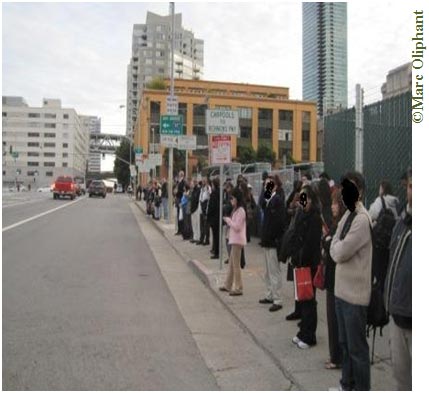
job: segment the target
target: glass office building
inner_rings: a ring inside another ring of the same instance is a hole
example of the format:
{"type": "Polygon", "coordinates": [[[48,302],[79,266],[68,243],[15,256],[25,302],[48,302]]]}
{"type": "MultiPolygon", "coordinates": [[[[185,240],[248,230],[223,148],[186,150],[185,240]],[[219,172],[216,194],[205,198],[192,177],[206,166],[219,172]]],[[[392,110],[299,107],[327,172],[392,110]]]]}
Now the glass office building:
{"type": "Polygon", "coordinates": [[[317,101],[317,111],[319,116],[343,108],[347,108],[347,93],[348,89],[347,78],[347,2],[328,2],[324,3],[316,2],[314,3],[303,3],[303,100],[310,100],[317,101]]]}

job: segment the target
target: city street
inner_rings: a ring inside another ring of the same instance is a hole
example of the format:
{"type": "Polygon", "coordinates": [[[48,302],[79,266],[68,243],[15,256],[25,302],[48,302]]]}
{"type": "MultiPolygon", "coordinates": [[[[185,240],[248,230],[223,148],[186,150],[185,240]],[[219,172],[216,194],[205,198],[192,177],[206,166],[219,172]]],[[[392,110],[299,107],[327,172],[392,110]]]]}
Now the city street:
{"type": "Polygon", "coordinates": [[[28,193],[26,198],[3,205],[3,390],[214,390],[218,389],[215,379],[208,369],[141,233],[129,205],[129,197],[122,195],[110,195],[105,199],[82,197],[72,202],[66,200],[54,201],[50,193],[42,194],[28,193]],[[65,207],[5,231],[8,226],[60,206],[65,207]]]}

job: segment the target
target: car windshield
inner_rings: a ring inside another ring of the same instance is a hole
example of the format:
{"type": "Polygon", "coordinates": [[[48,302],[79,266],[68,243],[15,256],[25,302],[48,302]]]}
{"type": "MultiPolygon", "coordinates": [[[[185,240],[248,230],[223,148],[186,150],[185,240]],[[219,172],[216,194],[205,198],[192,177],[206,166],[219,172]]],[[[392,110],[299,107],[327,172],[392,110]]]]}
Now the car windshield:
{"type": "Polygon", "coordinates": [[[94,186],[104,186],[104,182],[100,181],[92,181],[91,185],[94,186]]]}
{"type": "Polygon", "coordinates": [[[73,181],[71,177],[67,177],[64,176],[60,177],[56,180],[59,182],[73,182],[73,181]]]}

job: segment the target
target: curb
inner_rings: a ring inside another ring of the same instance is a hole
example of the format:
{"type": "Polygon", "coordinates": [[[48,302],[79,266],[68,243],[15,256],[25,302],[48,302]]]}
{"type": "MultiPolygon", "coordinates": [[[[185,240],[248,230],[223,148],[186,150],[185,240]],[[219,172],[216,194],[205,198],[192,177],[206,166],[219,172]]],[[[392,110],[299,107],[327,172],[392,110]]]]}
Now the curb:
{"type": "MultiPolygon", "coordinates": [[[[213,285],[211,279],[215,274],[212,270],[208,269],[202,262],[194,259],[188,260],[174,244],[170,242],[163,229],[158,226],[153,220],[149,220],[161,235],[168,241],[170,245],[187,264],[193,272],[203,283],[221,303],[224,307],[234,319],[240,328],[249,335],[255,344],[268,356],[283,375],[291,384],[289,390],[304,390],[304,388],[299,384],[288,370],[284,368],[279,359],[267,348],[261,343],[252,331],[248,328],[228,305],[220,295],[215,285],[213,285]]],[[[135,201],[134,202],[144,215],[146,215],[142,207],[135,201]]]]}

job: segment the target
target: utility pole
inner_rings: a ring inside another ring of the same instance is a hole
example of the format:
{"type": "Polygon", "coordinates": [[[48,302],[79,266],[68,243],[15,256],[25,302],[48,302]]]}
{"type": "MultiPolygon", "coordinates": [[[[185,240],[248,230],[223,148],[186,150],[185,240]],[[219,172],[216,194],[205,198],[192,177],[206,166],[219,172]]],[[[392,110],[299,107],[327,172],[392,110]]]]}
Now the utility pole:
{"type": "MultiPolygon", "coordinates": [[[[174,97],[174,38],[175,32],[174,9],[174,2],[170,2],[171,24],[171,51],[170,55],[171,59],[170,78],[170,97],[174,97]]],[[[172,224],[173,222],[173,184],[173,149],[171,146],[169,149],[169,160],[168,183],[168,191],[169,219],[169,223],[172,224]]]]}
{"type": "Polygon", "coordinates": [[[363,137],[363,89],[361,89],[361,85],[357,83],[356,88],[356,109],[355,132],[355,170],[363,174],[363,142],[364,144],[363,137]]]}

